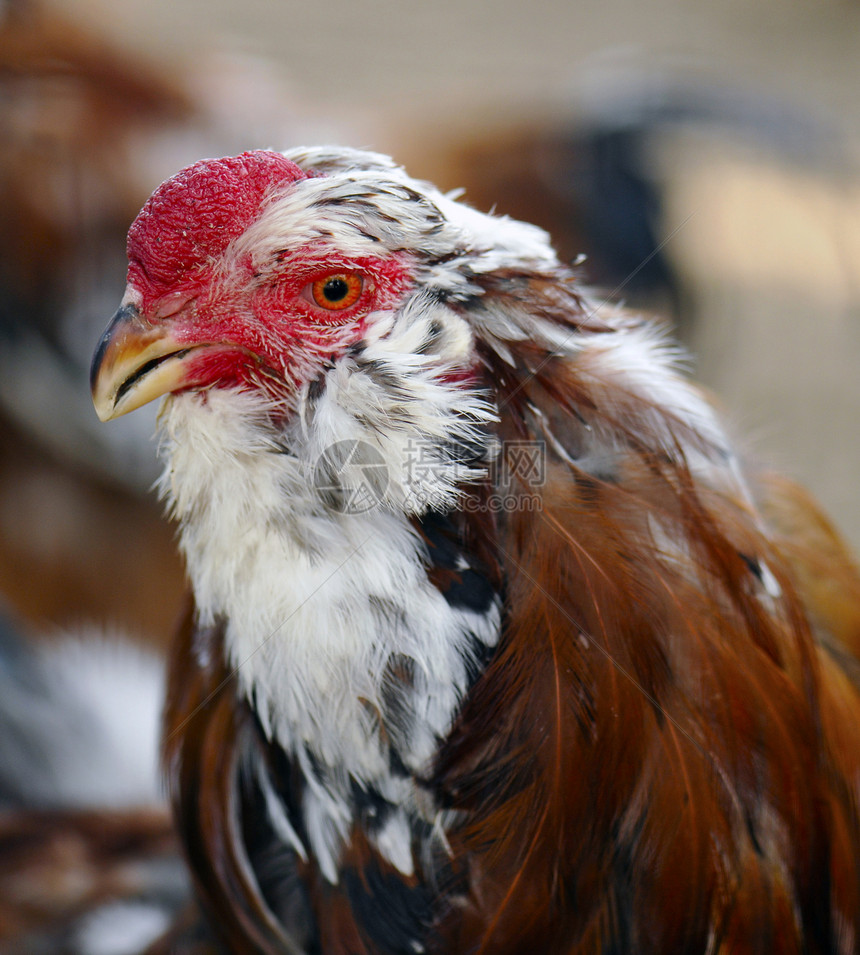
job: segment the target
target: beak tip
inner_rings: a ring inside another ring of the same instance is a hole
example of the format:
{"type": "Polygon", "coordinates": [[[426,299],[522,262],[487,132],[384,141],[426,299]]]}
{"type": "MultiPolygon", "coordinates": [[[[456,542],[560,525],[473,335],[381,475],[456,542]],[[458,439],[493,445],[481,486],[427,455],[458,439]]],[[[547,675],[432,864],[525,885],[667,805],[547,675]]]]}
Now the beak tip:
{"type": "Polygon", "coordinates": [[[95,411],[100,421],[104,423],[116,417],[112,403],[97,400],[94,396],[94,405],[95,411]]]}

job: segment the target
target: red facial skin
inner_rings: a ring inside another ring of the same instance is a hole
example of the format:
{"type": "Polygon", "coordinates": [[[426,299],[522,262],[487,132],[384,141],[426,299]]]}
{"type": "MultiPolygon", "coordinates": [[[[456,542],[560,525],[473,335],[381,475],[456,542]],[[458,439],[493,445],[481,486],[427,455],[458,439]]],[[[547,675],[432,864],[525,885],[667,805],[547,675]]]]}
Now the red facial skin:
{"type": "MultiPolygon", "coordinates": [[[[153,323],[169,322],[172,337],[181,345],[220,344],[230,348],[204,348],[189,362],[185,387],[204,387],[211,384],[261,386],[282,396],[285,384],[290,393],[363,337],[369,314],[397,306],[409,286],[405,263],[397,259],[353,259],[346,263],[315,258],[312,250],[301,250],[284,269],[266,276],[261,282],[248,272],[245,282],[233,275],[222,283],[205,272],[182,288],[149,299],[149,308],[143,310],[153,323]],[[363,291],[354,305],[336,311],[318,306],[310,296],[310,288],[317,279],[347,271],[362,275],[363,291]]],[[[138,289],[130,275],[130,288],[138,289]]]]}
{"type": "Polygon", "coordinates": [[[286,397],[363,337],[369,313],[396,307],[409,287],[407,257],[336,259],[312,246],[290,252],[263,274],[255,273],[249,263],[240,263],[226,276],[214,267],[227,248],[257,217],[271,196],[280,194],[308,175],[280,154],[260,151],[220,160],[203,160],[167,181],[154,193],[130,229],[128,286],[143,317],[152,324],[168,323],[171,335],[180,346],[218,345],[227,347],[201,348],[188,362],[183,388],[203,388],[216,384],[264,388],[276,397],[286,397]],[[347,308],[333,309],[316,305],[309,290],[317,279],[346,272],[360,275],[364,283],[358,300],[347,308]]]}

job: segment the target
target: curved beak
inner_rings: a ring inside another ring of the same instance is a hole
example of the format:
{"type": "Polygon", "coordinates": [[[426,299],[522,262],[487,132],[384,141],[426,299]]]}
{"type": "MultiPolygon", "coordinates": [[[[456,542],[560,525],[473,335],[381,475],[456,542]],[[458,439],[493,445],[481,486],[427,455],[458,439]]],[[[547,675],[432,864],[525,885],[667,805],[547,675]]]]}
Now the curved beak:
{"type": "Polygon", "coordinates": [[[101,339],[94,356],[91,368],[91,386],[94,405],[99,417],[103,422],[118,417],[182,386],[186,382],[187,362],[196,348],[183,343],[173,336],[168,323],[152,324],[145,320],[134,305],[126,304],[118,309],[101,339]]]}

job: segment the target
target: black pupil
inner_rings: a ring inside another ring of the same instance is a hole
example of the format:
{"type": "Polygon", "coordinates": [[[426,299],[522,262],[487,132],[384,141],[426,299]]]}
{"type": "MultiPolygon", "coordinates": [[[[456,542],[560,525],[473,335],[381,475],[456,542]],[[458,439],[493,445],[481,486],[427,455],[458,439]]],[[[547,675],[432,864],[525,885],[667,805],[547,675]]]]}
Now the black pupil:
{"type": "Polygon", "coordinates": [[[346,280],[340,277],[329,279],[325,284],[323,290],[324,295],[327,301],[334,303],[341,301],[346,297],[349,291],[349,287],[346,280]]]}

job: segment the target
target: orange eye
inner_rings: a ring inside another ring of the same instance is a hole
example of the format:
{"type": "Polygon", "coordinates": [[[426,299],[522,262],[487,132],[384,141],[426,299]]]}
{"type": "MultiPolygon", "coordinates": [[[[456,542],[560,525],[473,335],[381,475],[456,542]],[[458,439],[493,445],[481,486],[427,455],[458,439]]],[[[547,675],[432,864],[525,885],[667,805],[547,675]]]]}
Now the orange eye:
{"type": "Polygon", "coordinates": [[[363,280],[360,274],[351,272],[328,275],[312,283],[311,292],[314,303],[322,308],[330,310],[340,310],[348,308],[357,302],[363,290],[363,280]]]}

